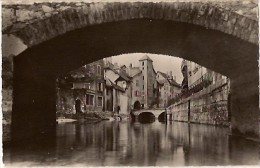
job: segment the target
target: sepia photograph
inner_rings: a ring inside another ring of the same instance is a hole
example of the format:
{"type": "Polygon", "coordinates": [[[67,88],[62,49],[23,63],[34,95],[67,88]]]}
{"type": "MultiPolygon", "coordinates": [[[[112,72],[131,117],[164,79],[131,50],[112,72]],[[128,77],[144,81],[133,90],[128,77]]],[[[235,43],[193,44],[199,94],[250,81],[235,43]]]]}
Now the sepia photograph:
{"type": "Polygon", "coordinates": [[[2,44],[1,48],[2,70],[2,166],[7,167],[129,167],[152,167],[223,166],[259,167],[260,162],[260,152],[259,67],[259,15],[258,0],[2,0],[2,44]]]}

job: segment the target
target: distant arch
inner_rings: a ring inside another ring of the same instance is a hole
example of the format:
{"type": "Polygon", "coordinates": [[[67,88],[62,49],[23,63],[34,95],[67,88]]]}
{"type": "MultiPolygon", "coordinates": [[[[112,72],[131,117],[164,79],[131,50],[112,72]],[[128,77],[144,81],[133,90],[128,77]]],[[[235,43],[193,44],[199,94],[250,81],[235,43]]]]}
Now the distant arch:
{"type": "Polygon", "coordinates": [[[75,102],[75,106],[76,114],[81,114],[82,112],[81,105],[82,107],[82,102],[78,97],[75,102]]]}
{"type": "Polygon", "coordinates": [[[158,121],[161,122],[166,122],[166,112],[162,112],[158,117],[158,121]]]}
{"type": "Polygon", "coordinates": [[[140,110],[141,108],[141,103],[139,101],[135,101],[134,106],[134,110],[140,110]]]}
{"type": "Polygon", "coordinates": [[[142,123],[150,123],[155,121],[155,115],[153,113],[149,112],[143,112],[139,114],[138,117],[138,121],[142,123]]]}

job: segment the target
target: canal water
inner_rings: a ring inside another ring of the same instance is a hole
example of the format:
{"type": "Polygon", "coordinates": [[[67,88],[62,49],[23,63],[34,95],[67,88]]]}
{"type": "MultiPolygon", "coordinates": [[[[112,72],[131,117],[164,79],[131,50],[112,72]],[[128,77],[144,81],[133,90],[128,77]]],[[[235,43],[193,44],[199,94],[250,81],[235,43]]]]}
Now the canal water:
{"type": "Polygon", "coordinates": [[[12,150],[4,149],[4,156],[3,161],[6,166],[92,166],[192,166],[241,165],[255,165],[259,164],[259,143],[235,137],[229,136],[229,129],[224,127],[217,127],[209,125],[191,124],[179,122],[175,122],[161,123],[156,120],[155,122],[146,124],[137,122],[133,123],[129,121],[104,121],[96,123],[67,123],[57,124],[56,143],[55,147],[38,150],[12,150]]]}

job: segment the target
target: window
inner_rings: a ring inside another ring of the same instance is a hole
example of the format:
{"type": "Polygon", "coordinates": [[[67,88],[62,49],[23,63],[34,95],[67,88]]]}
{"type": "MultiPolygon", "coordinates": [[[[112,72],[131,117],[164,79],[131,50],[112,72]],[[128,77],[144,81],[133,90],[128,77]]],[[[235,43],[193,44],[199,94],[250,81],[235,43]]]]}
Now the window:
{"type": "Polygon", "coordinates": [[[94,103],[94,95],[90,94],[86,94],[86,105],[92,105],[93,107],[94,103]]]}
{"type": "Polygon", "coordinates": [[[99,65],[97,65],[97,75],[101,76],[101,66],[99,65]]]}
{"type": "Polygon", "coordinates": [[[137,98],[140,94],[139,91],[135,91],[135,95],[137,98]]]}
{"type": "Polygon", "coordinates": [[[73,83],[73,89],[82,89],[86,88],[86,83],[73,83]]]}
{"type": "Polygon", "coordinates": [[[84,86],[85,89],[90,89],[90,83],[85,83],[84,86]]]}
{"type": "Polygon", "coordinates": [[[136,80],[136,86],[139,86],[139,82],[140,81],[136,80]]]}
{"type": "Polygon", "coordinates": [[[98,91],[103,91],[103,87],[102,83],[98,83],[98,91]]]}
{"type": "Polygon", "coordinates": [[[143,86],[143,91],[144,89],[144,84],[143,86]]]}
{"type": "Polygon", "coordinates": [[[103,97],[99,96],[98,99],[97,106],[102,107],[103,105],[103,97]]]}
{"type": "Polygon", "coordinates": [[[142,62],[142,66],[144,66],[144,62],[142,62]]]}

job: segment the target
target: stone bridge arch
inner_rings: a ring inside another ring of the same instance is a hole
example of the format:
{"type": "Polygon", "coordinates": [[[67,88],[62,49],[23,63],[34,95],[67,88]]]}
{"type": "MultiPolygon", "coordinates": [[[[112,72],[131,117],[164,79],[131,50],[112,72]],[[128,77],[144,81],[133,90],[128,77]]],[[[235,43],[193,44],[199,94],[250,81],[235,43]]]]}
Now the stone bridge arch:
{"type": "Polygon", "coordinates": [[[4,41],[3,56],[18,55],[14,59],[14,92],[13,121],[12,130],[14,139],[22,139],[37,135],[44,135],[55,127],[55,79],[58,74],[65,73],[74,68],[108,56],[134,52],[145,52],[172,55],[193,61],[218,72],[228,76],[231,80],[232,104],[232,132],[257,137],[259,133],[258,122],[259,113],[258,106],[258,69],[257,65],[258,55],[258,24],[256,15],[253,11],[255,6],[249,3],[236,2],[240,5],[229,3],[225,4],[209,2],[205,3],[197,2],[169,2],[151,3],[134,2],[132,3],[63,3],[24,5],[3,5],[3,35],[4,41]],[[29,121],[24,124],[23,120],[29,121]],[[79,40],[83,35],[84,39],[79,40]]]}
{"type": "Polygon", "coordinates": [[[158,118],[161,114],[165,112],[165,109],[161,109],[160,108],[156,109],[143,109],[135,111],[133,113],[134,116],[137,117],[141,114],[144,113],[149,113],[153,114],[155,118],[158,118]]]}

